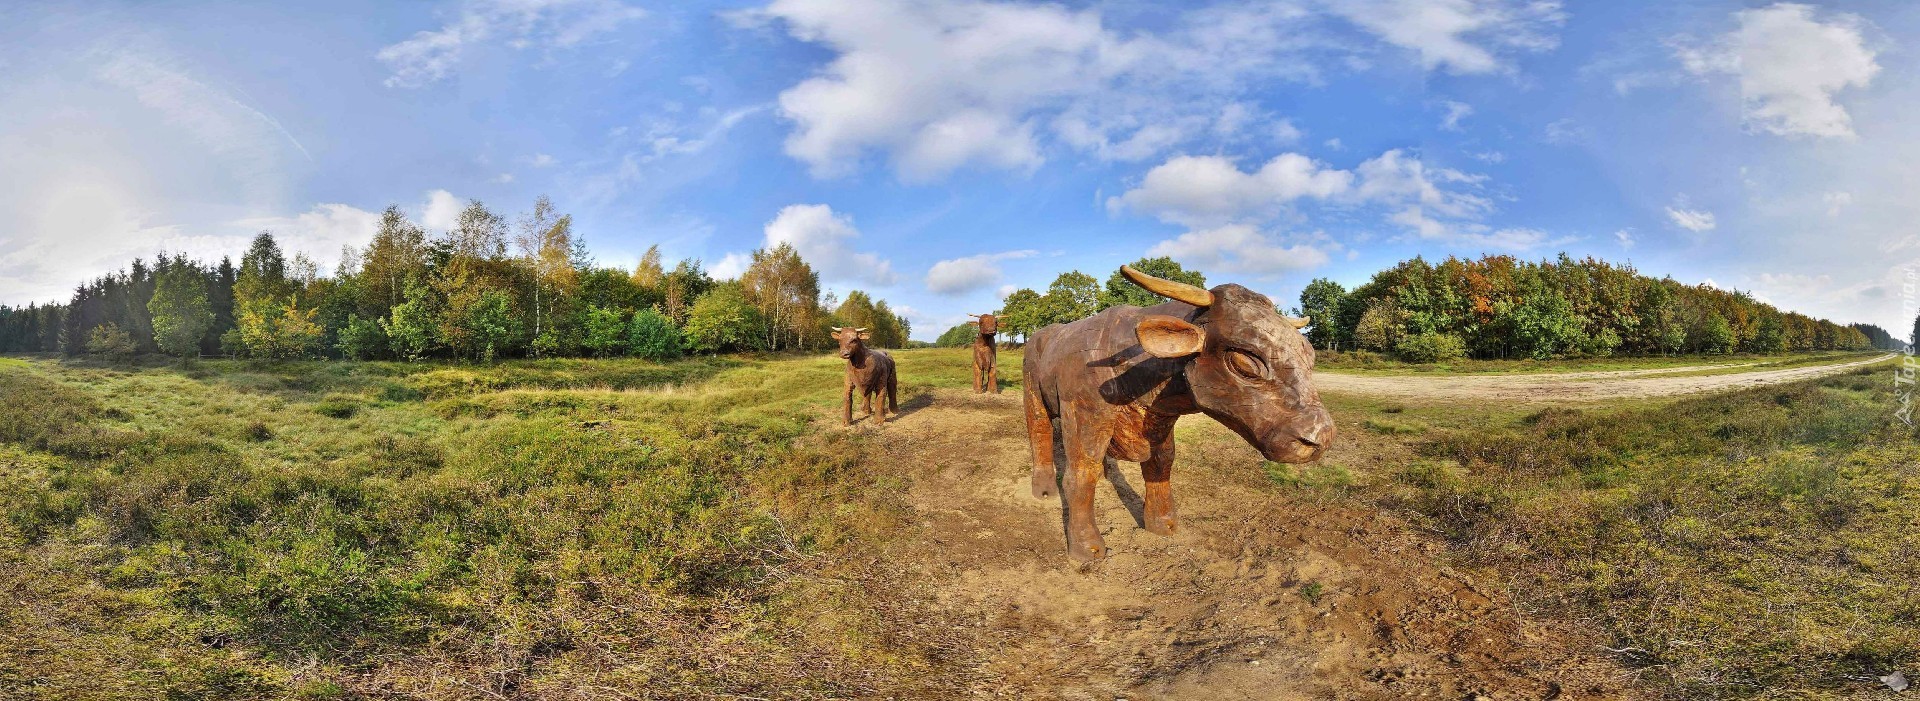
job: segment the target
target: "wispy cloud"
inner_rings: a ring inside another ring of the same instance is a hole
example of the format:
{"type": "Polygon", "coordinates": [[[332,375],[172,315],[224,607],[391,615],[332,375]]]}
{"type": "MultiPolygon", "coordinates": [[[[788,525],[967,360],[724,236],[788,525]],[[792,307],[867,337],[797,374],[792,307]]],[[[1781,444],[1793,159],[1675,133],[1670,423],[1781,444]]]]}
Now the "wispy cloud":
{"type": "Polygon", "coordinates": [[[419,32],[407,40],[383,47],[374,55],[393,71],[384,83],[391,88],[419,88],[451,76],[469,52],[480,46],[497,43],[515,49],[540,48],[549,50],[572,48],[598,35],[614,31],[623,24],[646,16],[645,10],[613,0],[469,0],[461,5],[456,14],[439,29],[419,32]]]}

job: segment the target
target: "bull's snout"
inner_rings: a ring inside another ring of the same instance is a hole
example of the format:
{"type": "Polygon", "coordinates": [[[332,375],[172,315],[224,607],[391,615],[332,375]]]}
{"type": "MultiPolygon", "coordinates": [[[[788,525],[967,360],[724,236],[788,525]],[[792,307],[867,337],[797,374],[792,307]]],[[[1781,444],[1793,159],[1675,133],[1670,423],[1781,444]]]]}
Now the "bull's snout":
{"type": "Polygon", "coordinates": [[[843,359],[850,359],[852,354],[848,351],[843,351],[838,354],[843,359]]]}
{"type": "Polygon", "coordinates": [[[1332,443],[1337,432],[1328,414],[1322,409],[1318,409],[1277,431],[1263,442],[1262,453],[1269,460],[1286,463],[1302,463],[1317,460],[1332,443]]]}

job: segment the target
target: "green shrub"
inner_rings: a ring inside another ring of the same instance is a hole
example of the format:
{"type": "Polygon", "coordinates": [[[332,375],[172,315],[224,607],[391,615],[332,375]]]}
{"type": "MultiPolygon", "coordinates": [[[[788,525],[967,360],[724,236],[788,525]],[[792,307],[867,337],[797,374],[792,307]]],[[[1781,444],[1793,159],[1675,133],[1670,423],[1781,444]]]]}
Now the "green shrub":
{"type": "Polygon", "coordinates": [[[668,317],[653,309],[646,309],[635,313],[629,325],[627,338],[630,351],[633,355],[650,360],[663,361],[677,358],[682,354],[685,343],[681,331],[668,317]]]}
{"type": "Polygon", "coordinates": [[[1430,332],[1410,335],[1400,340],[1394,348],[1395,352],[1400,358],[1409,362],[1427,363],[1453,361],[1466,357],[1467,352],[1465,343],[1456,335],[1430,332]]]}
{"type": "Polygon", "coordinates": [[[136,347],[130,335],[116,324],[109,322],[95,327],[87,336],[86,348],[89,353],[117,358],[122,358],[132,354],[136,347]]]}
{"type": "Polygon", "coordinates": [[[387,341],[385,328],[380,324],[378,319],[362,319],[354,314],[348,314],[346,325],[339,330],[336,348],[346,359],[362,360],[380,357],[386,353],[387,341]]]}

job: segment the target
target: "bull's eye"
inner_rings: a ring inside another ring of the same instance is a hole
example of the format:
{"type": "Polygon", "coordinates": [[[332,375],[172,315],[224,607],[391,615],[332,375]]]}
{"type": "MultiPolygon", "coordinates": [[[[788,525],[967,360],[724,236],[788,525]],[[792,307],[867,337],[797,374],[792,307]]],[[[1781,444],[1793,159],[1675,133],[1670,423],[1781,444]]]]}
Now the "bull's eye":
{"type": "Polygon", "coordinates": [[[1227,364],[1234,372],[1248,379],[1260,380],[1268,377],[1268,366],[1265,360],[1251,353],[1239,350],[1228,350],[1226,354],[1227,364]]]}

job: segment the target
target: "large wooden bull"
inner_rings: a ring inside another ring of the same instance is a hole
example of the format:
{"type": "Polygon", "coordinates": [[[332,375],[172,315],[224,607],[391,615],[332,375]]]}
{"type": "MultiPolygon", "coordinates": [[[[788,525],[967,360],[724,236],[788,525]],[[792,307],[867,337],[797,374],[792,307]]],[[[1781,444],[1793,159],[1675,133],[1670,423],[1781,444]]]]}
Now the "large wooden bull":
{"type": "Polygon", "coordinates": [[[976,319],[977,332],[972,346],[973,354],[974,388],[976,393],[992,392],[1000,393],[997,371],[997,317],[990,313],[978,315],[968,314],[976,319]]]}
{"type": "Polygon", "coordinates": [[[839,356],[848,362],[844,388],[843,423],[851,426],[855,391],[859,391],[864,401],[864,409],[877,425],[885,425],[887,411],[898,414],[896,369],[893,359],[883,351],[866,347],[866,342],[871,337],[865,328],[833,327],[832,337],[839,343],[839,356]],[[881,410],[875,411],[874,402],[875,396],[882,396],[881,410]]]}
{"type": "Polygon", "coordinates": [[[1150,308],[1117,306],[1076,322],[1049,326],[1033,333],[1024,350],[1024,400],[1033,456],[1032,488],[1036,497],[1051,497],[1057,485],[1064,490],[1069,555],[1082,563],[1103,557],[1107,551],[1094,521],[1093,494],[1108,457],[1140,463],[1145,482],[1144,523],[1149,532],[1171,535],[1178,523],[1168,484],[1174,459],[1173,425],[1181,415],[1204,412],[1240,435],[1270,461],[1296,463],[1316,460],[1333,440],[1336,429],[1312,385],[1313,349],[1298,330],[1309,322],[1284,317],[1267,297],[1230,283],[1209,290],[1148,275],[1123,265],[1120,272],[1140,287],[1173,300],[1150,308]],[[1063,476],[1055,471],[1053,423],[1058,420],[1067,464],[1063,476]]]}

